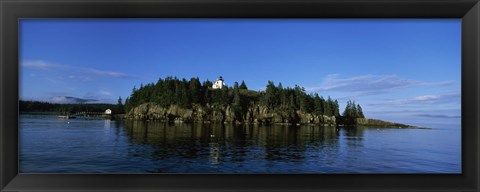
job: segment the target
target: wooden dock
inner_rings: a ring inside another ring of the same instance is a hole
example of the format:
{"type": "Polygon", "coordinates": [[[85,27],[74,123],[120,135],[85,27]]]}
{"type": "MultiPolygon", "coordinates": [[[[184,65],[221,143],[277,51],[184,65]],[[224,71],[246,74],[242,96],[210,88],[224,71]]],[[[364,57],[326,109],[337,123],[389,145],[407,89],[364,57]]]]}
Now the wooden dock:
{"type": "Polygon", "coordinates": [[[110,114],[106,114],[103,112],[79,112],[72,115],[70,115],[79,118],[99,118],[108,119],[112,118],[112,115],[110,114]]]}
{"type": "Polygon", "coordinates": [[[104,112],[79,112],[71,114],[67,113],[68,114],[59,115],[58,118],[65,119],[83,118],[86,119],[112,119],[113,116],[110,110],[110,113],[104,112]]]}
{"type": "Polygon", "coordinates": [[[58,117],[58,118],[63,119],[72,119],[77,118],[75,116],[63,115],[59,116],[58,117]]]}

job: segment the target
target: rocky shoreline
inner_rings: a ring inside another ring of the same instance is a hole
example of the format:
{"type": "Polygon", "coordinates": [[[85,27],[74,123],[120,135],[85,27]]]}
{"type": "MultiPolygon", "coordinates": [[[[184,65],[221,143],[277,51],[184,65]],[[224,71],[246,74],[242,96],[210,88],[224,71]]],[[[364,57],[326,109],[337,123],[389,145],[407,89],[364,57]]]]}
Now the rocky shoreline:
{"type": "Polygon", "coordinates": [[[208,104],[205,106],[195,105],[190,109],[182,108],[176,105],[171,105],[168,107],[162,107],[154,103],[144,103],[132,109],[123,117],[127,119],[150,120],[157,120],[173,122],[191,122],[214,123],[226,123],[245,124],[251,123],[260,124],[274,124],[278,123],[289,124],[301,124],[312,123],[326,125],[336,125],[336,120],[335,116],[317,116],[307,113],[303,113],[299,111],[289,113],[283,112],[276,112],[264,106],[256,105],[250,106],[246,111],[245,115],[236,115],[231,106],[210,105],[208,104]]]}
{"type": "Polygon", "coordinates": [[[409,128],[413,126],[373,119],[362,118],[348,119],[340,117],[320,115],[315,115],[310,113],[306,113],[298,110],[289,112],[280,111],[276,111],[265,106],[257,105],[252,105],[247,108],[245,115],[240,115],[235,113],[231,106],[212,105],[208,104],[204,106],[194,105],[190,108],[182,108],[176,105],[171,105],[167,107],[163,107],[151,102],[142,104],[130,110],[124,117],[125,119],[148,120],[155,120],[179,123],[189,123],[193,122],[206,123],[244,124],[263,124],[267,125],[272,124],[313,124],[325,126],[357,126],[384,126],[404,128],[409,128]]]}

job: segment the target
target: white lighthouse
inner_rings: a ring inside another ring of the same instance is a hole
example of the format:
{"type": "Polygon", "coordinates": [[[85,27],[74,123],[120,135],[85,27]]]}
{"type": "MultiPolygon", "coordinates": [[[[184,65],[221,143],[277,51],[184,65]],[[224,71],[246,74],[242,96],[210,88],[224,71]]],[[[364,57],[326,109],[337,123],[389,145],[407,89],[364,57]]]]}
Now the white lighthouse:
{"type": "Polygon", "coordinates": [[[222,86],[226,85],[224,83],[224,81],[222,77],[222,76],[218,77],[217,79],[212,86],[213,89],[220,89],[224,87],[222,86]]]}

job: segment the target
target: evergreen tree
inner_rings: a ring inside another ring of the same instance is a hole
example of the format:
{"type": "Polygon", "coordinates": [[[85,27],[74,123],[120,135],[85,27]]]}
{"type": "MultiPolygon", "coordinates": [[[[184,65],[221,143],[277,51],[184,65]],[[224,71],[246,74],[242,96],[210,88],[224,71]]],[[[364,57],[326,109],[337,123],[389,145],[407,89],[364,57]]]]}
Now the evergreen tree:
{"type": "Polygon", "coordinates": [[[236,117],[239,118],[242,114],[241,98],[240,96],[238,82],[234,82],[233,92],[232,109],[236,117]]]}
{"type": "Polygon", "coordinates": [[[357,110],[358,118],[365,118],[364,113],[363,115],[363,111],[360,105],[357,104],[357,109],[356,107],[357,110]]]}
{"type": "Polygon", "coordinates": [[[296,110],[297,108],[295,102],[295,98],[294,94],[290,94],[290,96],[288,108],[291,110],[296,110]]]}
{"type": "Polygon", "coordinates": [[[328,116],[332,116],[333,113],[331,109],[332,109],[330,105],[332,104],[327,100],[325,103],[324,108],[324,115],[328,116]]]}
{"type": "Polygon", "coordinates": [[[276,101],[276,88],[273,82],[269,80],[265,91],[264,102],[265,105],[271,108],[273,108],[276,104],[275,99],[276,101]]]}
{"type": "Polygon", "coordinates": [[[343,113],[343,116],[348,118],[353,116],[352,110],[352,106],[351,101],[352,100],[347,101],[347,104],[343,113]]]}
{"type": "Polygon", "coordinates": [[[117,105],[121,106],[122,105],[123,105],[122,99],[120,95],[117,101],[117,105]]]}
{"type": "MultiPolygon", "coordinates": [[[[284,88],[280,81],[276,87],[273,81],[268,81],[265,91],[259,92],[251,91],[247,91],[246,85],[243,80],[241,83],[235,82],[232,89],[225,85],[223,89],[211,89],[213,83],[207,80],[201,83],[198,77],[187,80],[183,77],[180,81],[177,77],[167,77],[164,79],[159,78],[156,83],[140,84],[140,88],[134,87],[130,96],[125,100],[124,109],[127,112],[137,106],[146,102],[154,102],[163,107],[171,105],[177,105],[186,108],[190,108],[194,104],[204,105],[211,104],[225,106],[230,106],[235,111],[236,117],[244,117],[250,105],[262,105],[267,106],[275,111],[292,113],[298,110],[308,113],[312,113],[316,115],[339,116],[339,106],[337,100],[332,100],[329,96],[327,100],[317,94],[307,94],[304,87],[296,85],[293,88],[289,87],[284,88]]],[[[354,117],[363,115],[361,108],[353,102],[349,101],[343,114],[347,117],[354,117]]],[[[66,105],[64,111],[75,110],[74,108],[70,109],[66,105]]]]}
{"type": "Polygon", "coordinates": [[[125,106],[124,104],[125,113],[128,113],[129,112],[131,108],[129,98],[128,96],[125,100],[125,106]]]}
{"type": "Polygon", "coordinates": [[[317,115],[323,115],[323,107],[324,109],[322,100],[319,96],[318,93],[315,93],[314,98],[314,113],[317,115]]]}
{"type": "Polygon", "coordinates": [[[356,118],[358,114],[357,115],[356,105],[354,101],[351,101],[350,106],[351,104],[350,109],[350,117],[356,118]]]}
{"type": "Polygon", "coordinates": [[[121,99],[120,95],[117,101],[116,111],[114,112],[119,113],[123,113],[125,111],[124,106],[122,101],[122,97],[121,99]]]}
{"type": "Polygon", "coordinates": [[[203,103],[203,99],[202,88],[200,82],[198,78],[191,78],[189,82],[189,93],[191,100],[192,103],[203,103]]]}
{"type": "Polygon", "coordinates": [[[346,107],[343,113],[343,116],[349,118],[365,118],[365,117],[362,110],[361,106],[359,104],[355,104],[355,102],[350,100],[347,103],[346,107]]]}
{"type": "Polygon", "coordinates": [[[233,88],[235,92],[236,89],[238,92],[239,86],[238,82],[235,81],[234,84],[233,88]]]}
{"type": "Polygon", "coordinates": [[[333,113],[335,114],[332,114],[336,117],[339,117],[340,115],[339,108],[339,104],[337,100],[335,100],[333,106],[334,104],[334,109],[333,107],[334,112],[333,113]]]}
{"type": "Polygon", "coordinates": [[[242,81],[242,82],[239,88],[240,89],[246,89],[247,91],[248,88],[243,80],[242,81]]]}

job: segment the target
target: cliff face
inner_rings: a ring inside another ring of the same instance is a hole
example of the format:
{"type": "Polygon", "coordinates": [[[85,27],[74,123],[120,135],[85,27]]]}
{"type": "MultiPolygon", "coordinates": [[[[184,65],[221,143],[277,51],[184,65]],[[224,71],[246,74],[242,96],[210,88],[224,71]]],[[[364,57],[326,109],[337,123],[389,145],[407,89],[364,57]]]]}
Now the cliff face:
{"type": "Polygon", "coordinates": [[[230,123],[246,123],[269,124],[277,123],[294,124],[309,124],[336,125],[337,123],[335,116],[319,116],[299,111],[293,112],[276,112],[264,106],[256,105],[250,106],[246,111],[245,115],[239,115],[235,113],[231,106],[208,105],[204,106],[195,105],[190,109],[186,109],[175,105],[171,105],[168,107],[162,107],[153,103],[144,103],[128,112],[124,117],[130,119],[153,120],[158,120],[176,122],[207,122],[230,123]]]}
{"type": "Polygon", "coordinates": [[[124,117],[127,119],[150,120],[157,120],[173,122],[191,122],[214,123],[231,123],[240,124],[244,123],[263,124],[313,124],[331,126],[339,125],[342,126],[363,126],[386,127],[411,128],[413,126],[373,119],[361,118],[348,119],[348,118],[341,117],[337,119],[335,116],[319,116],[309,113],[305,113],[300,111],[290,112],[277,112],[265,106],[257,105],[250,106],[246,111],[245,115],[240,115],[235,113],[231,106],[209,105],[208,103],[206,106],[194,105],[191,109],[182,108],[176,105],[171,105],[168,107],[162,107],[154,103],[144,103],[129,111],[124,117]]]}

